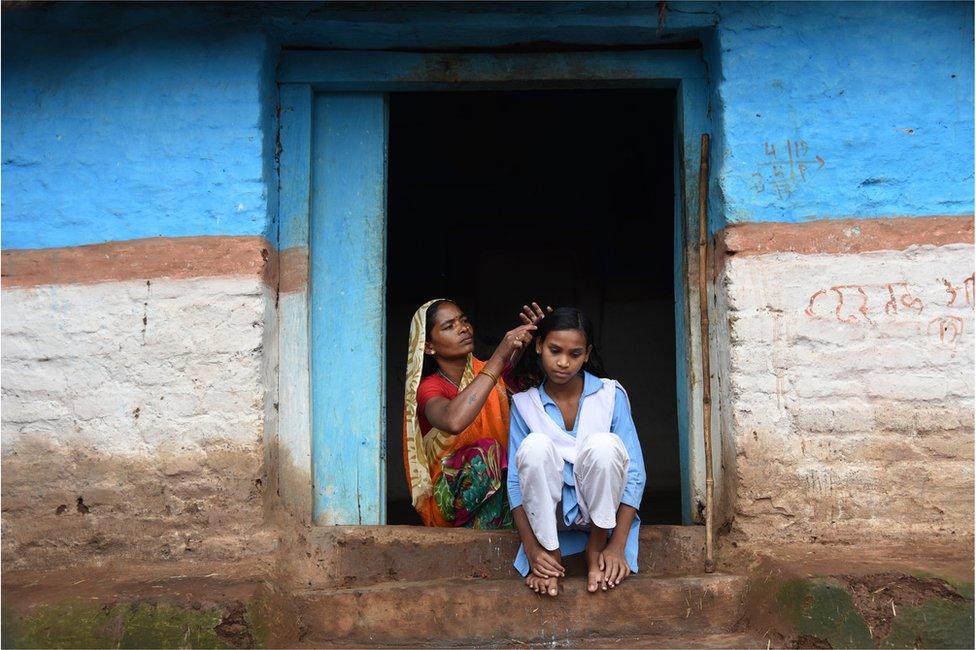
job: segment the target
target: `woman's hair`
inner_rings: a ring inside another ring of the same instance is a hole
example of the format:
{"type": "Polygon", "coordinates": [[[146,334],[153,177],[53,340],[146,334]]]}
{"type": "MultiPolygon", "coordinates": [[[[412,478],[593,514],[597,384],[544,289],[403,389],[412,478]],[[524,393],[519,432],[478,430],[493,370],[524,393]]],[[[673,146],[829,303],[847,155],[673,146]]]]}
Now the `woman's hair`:
{"type": "MultiPolygon", "coordinates": [[[[424,345],[429,340],[434,326],[434,320],[441,305],[448,303],[454,304],[452,300],[442,299],[435,301],[428,306],[425,316],[425,337],[423,343],[424,345]]],[[[424,353],[421,377],[425,377],[432,374],[437,371],[439,367],[433,355],[428,355],[424,353]]]]}
{"type": "Polygon", "coordinates": [[[550,332],[556,331],[575,330],[583,333],[587,345],[592,347],[588,360],[584,364],[582,369],[598,377],[606,377],[602,361],[596,349],[593,323],[580,309],[569,307],[560,307],[545,316],[538,324],[533,343],[529,345],[516,366],[514,372],[518,387],[523,390],[540,385],[546,377],[542,367],[540,356],[535,350],[534,340],[544,341],[550,332]]]}

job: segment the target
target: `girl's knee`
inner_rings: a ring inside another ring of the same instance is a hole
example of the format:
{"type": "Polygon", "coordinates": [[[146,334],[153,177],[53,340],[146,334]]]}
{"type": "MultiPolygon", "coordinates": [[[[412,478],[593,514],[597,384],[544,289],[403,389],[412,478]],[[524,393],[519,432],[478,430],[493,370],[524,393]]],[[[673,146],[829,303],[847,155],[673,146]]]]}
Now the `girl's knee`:
{"type": "Polygon", "coordinates": [[[618,463],[629,458],[627,451],[620,437],[612,433],[603,432],[590,434],[580,452],[580,460],[589,464],[601,464],[618,463]]]}
{"type": "Polygon", "coordinates": [[[538,467],[545,466],[550,460],[555,450],[553,443],[546,434],[538,433],[529,433],[519,446],[515,459],[517,467],[522,468],[538,467]]]}

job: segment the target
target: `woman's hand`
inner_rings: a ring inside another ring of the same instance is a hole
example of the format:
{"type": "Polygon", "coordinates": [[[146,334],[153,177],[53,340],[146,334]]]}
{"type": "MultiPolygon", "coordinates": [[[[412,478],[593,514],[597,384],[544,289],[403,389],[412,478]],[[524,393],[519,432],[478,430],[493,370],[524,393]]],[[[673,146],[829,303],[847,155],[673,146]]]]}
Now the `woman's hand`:
{"type": "MultiPolygon", "coordinates": [[[[523,324],[535,326],[549,313],[553,311],[552,306],[547,306],[545,311],[540,307],[538,303],[533,301],[531,305],[523,305],[522,310],[518,315],[523,324]]],[[[524,351],[531,342],[531,337],[524,345],[516,349],[506,358],[509,365],[514,366],[518,361],[524,351]]]]}
{"type": "Polygon", "coordinates": [[[513,365],[523,351],[532,341],[532,332],[538,328],[533,324],[526,324],[509,331],[503,338],[496,349],[494,355],[499,357],[503,362],[513,365]]]}
{"type": "Polygon", "coordinates": [[[547,306],[545,311],[534,301],[529,305],[523,305],[522,310],[518,316],[522,323],[528,325],[535,325],[544,318],[546,314],[550,313],[554,310],[551,306],[547,306]]]}
{"type": "Polygon", "coordinates": [[[620,544],[614,544],[611,538],[611,541],[600,555],[600,567],[604,574],[605,583],[607,587],[613,588],[625,579],[631,572],[630,568],[626,561],[624,553],[624,547],[620,544]]]}

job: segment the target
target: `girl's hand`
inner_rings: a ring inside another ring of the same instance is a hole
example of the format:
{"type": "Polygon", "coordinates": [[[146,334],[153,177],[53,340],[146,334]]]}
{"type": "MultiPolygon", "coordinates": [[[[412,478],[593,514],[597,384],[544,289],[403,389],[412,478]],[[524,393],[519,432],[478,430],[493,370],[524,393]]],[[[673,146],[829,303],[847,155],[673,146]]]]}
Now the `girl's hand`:
{"type": "Polygon", "coordinates": [[[600,567],[604,572],[604,577],[606,586],[613,588],[625,579],[631,572],[624,555],[624,549],[620,548],[616,545],[611,543],[605,548],[600,557],[600,567]]]}
{"type": "Polygon", "coordinates": [[[532,332],[538,328],[533,324],[527,324],[508,331],[496,349],[495,354],[500,356],[502,360],[510,362],[515,357],[521,353],[532,341],[532,332]]]}
{"type": "Polygon", "coordinates": [[[565,570],[558,560],[554,557],[553,552],[547,550],[537,543],[535,547],[526,551],[530,566],[533,574],[543,578],[556,577],[563,577],[565,574],[565,570]]]}
{"type": "Polygon", "coordinates": [[[551,313],[554,309],[550,306],[547,306],[544,312],[537,302],[532,301],[531,306],[527,305],[523,305],[522,310],[518,316],[522,323],[528,325],[535,325],[544,318],[547,313],[551,313]]]}

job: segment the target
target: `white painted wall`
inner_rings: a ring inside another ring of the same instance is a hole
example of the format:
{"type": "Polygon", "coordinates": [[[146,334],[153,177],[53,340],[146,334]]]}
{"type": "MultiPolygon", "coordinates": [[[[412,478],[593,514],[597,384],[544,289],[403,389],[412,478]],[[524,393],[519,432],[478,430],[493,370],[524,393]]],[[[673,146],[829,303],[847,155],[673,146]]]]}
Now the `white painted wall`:
{"type": "Polygon", "coordinates": [[[266,478],[263,445],[267,381],[262,372],[265,307],[274,298],[258,277],[172,281],[160,280],[3,290],[2,320],[2,435],[3,545],[6,566],[75,561],[90,554],[155,559],[187,556],[231,559],[267,549],[268,539],[254,533],[260,528],[266,478]]]}
{"type": "Polygon", "coordinates": [[[973,378],[974,348],[973,247],[969,244],[844,255],[800,255],[783,253],[729,258],[721,281],[726,285],[729,369],[725,417],[726,435],[735,448],[734,532],[755,542],[806,541],[873,542],[973,540],[973,378]]]}

